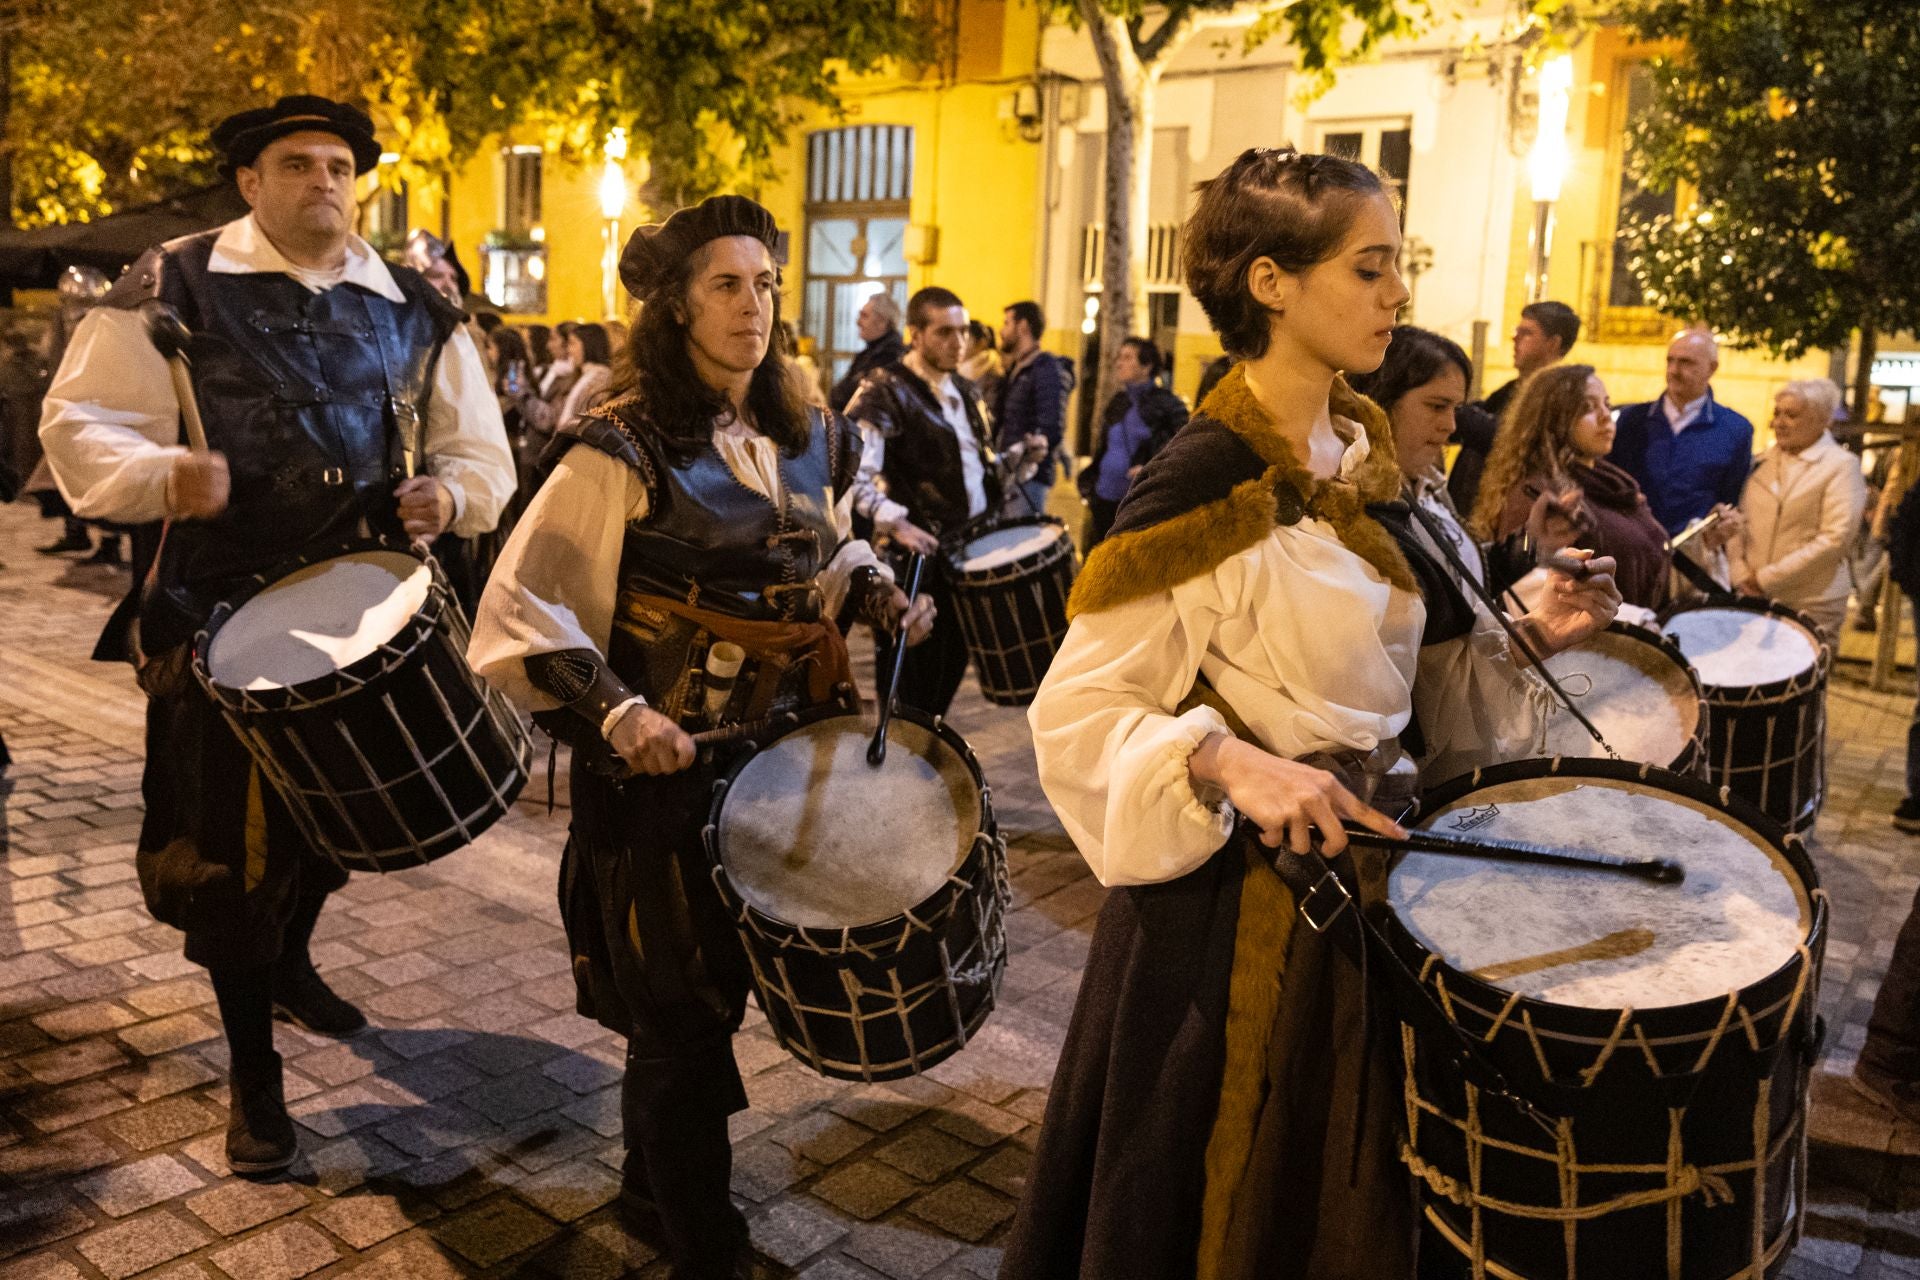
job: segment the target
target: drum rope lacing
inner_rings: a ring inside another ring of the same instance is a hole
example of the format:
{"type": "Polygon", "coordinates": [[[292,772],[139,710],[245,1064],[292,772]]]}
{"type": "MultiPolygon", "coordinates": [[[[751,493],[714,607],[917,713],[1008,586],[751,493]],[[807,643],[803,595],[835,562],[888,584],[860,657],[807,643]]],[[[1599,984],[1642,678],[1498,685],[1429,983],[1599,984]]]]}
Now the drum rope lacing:
{"type": "MultiPolygon", "coordinates": [[[[1401,1023],[1403,1059],[1402,1086],[1408,1136],[1400,1141],[1401,1162],[1434,1194],[1473,1214],[1471,1237],[1464,1241],[1441,1223],[1442,1235],[1469,1258],[1475,1277],[1512,1274],[1488,1261],[1481,1214],[1567,1224],[1567,1277],[1575,1276],[1575,1223],[1697,1196],[1710,1208],[1735,1202],[1733,1177],[1744,1174],[1754,1179],[1750,1276],[1759,1276],[1792,1236],[1791,1222],[1770,1245],[1764,1238],[1765,1180],[1768,1168],[1798,1144],[1805,1117],[1798,1117],[1777,1140],[1771,1138],[1771,1080],[1759,1080],[1751,1159],[1703,1167],[1686,1161],[1680,1135],[1688,1104],[1668,1108],[1669,1128],[1665,1163],[1579,1163],[1570,1116],[1554,1120],[1552,1152],[1489,1136],[1480,1126],[1480,1089],[1465,1083],[1468,1115],[1463,1122],[1420,1095],[1416,1071],[1417,1039],[1413,1026],[1401,1023]],[[1529,1204],[1486,1195],[1478,1187],[1481,1151],[1488,1148],[1554,1163],[1560,1205],[1529,1204]],[[1416,1150],[1419,1117],[1424,1114],[1458,1130],[1466,1144],[1471,1181],[1465,1181],[1429,1163],[1416,1150]],[[1586,1204],[1576,1202],[1581,1175],[1645,1175],[1664,1174],[1664,1184],[1586,1204]]],[[[1699,1079],[1725,1034],[1738,1022],[1752,1051],[1763,1052],[1759,1031],[1738,990],[1728,996],[1689,1073],[1699,1079]]],[[[1591,1088],[1621,1043],[1631,1039],[1639,1046],[1655,1078],[1666,1078],[1648,1036],[1625,1008],[1592,1063],[1579,1071],[1584,1085],[1591,1088]]],[[[1815,968],[1810,946],[1804,941],[1795,948],[1799,966],[1772,1048],[1782,1050],[1790,1041],[1815,968]]],[[[1555,1082],[1539,1034],[1527,1009],[1512,1019],[1520,993],[1511,993],[1481,1039],[1488,1044],[1509,1023],[1523,1028],[1544,1080],[1555,1082]]],[[[1419,973],[1452,1019],[1454,1006],[1436,955],[1429,955],[1419,973]]],[[[1666,1248],[1669,1275],[1681,1275],[1680,1218],[1669,1208],[1666,1248]]],[[[1808,893],[1817,908],[1827,899],[1824,888],[1808,893]]]]}

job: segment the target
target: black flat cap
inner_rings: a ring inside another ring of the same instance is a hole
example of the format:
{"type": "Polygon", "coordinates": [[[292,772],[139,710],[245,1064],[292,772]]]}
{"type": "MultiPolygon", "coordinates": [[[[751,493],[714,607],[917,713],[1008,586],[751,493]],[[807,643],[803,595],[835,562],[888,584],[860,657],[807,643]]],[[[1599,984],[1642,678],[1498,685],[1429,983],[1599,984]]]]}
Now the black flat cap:
{"type": "Polygon", "coordinates": [[[218,169],[223,176],[232,177],[236,169],[251,165],[266,146],[277,139],[303,131],[327,132],[341,138],[353,152],[356,176],[377,166],[382,150],[375,137],[371,118],[355,106],[314,95],[284,96],[271,106],[240,112],[225,119],[212,130],[211,143],[223,155],[218,169]]]}
{"type": "Polygon", "coordinates": [[[763,242],[771,255],[777,254],[778,229],[772,214],[757,202],[739,195],[711,196],[698,205],[675,212],[663,223],[642,225],[633,232],[622,253],[619,265],[620,279],[631,294],[640,299],[678,277],[693,252],[708,241],[729,236],[747,236],[763,242]]]}

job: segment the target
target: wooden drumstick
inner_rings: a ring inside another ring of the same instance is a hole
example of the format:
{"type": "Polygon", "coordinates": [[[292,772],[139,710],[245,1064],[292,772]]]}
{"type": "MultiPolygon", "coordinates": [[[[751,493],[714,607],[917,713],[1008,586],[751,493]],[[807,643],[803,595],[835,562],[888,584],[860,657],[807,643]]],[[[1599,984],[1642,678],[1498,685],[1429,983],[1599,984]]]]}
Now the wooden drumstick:
{"type": "MultiPolygon", "coordinates": [[[[898,698],[898,686],[908,645],[905,624],[906,616],[903,612],[895,638],[895,651],[887,697],[880,706],[877,729],[868,749],[866,757],[870,766],[877,768],[884,764],[887,750],[887,734],[894,706],[898,698]]],[[[925,562],[924,553],[915,553],[910,563],[908,585],[906,591],[909,611],[917,596],[925,562]]]]}
{"type": "Polygon", "coordinates": [[[185,351],[191,335],[173,306],[156,299],[150,299],[142,304],[140,309],[146,323],[150,341],[167,362],[184,421],[190,449],[197,454],[205,454],[210,451],[190,375],[190,365],[185,351]]]}
{"type": "Polygon", "coordinates": [[[1657,858],[1637,858],[1576,849],[1543,846],[1488,837],[1469,838],[1430,830],[1411,829],[1406,838],[1384,836],[1362,827],[1347,825],[1349,842],[1389,850],[1614,872],[1665,884],[1678,884],[1685,880],[1684,868],[1679,863],[1657,858]]]}

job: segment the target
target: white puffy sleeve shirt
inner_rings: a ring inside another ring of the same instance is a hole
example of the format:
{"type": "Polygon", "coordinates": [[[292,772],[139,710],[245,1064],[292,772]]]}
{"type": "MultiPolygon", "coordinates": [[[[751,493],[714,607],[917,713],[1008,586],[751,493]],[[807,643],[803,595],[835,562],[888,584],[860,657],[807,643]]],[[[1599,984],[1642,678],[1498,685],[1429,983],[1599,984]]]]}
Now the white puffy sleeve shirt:
{"type": "MultiPolygon", "coordinates": [[[[585,446],[568,449],[519,519],[492,572],[476,612],[468,653],[471,668],[518,703],[535,711],[554,708],[555,700],[531,686],[524,671],[527,656],[584,647],[606,654],[618,597],[620,563],[627,524],[643,521],[650,510],[647,486],[633,467],[597,449],[585,446]]],[[[784,501],[775,442],[743,425],[716,428],[714,440],[722,459],[739,483],[774,502],[784,501]]],[[[850,538],[852,491],[833,496],[833,523],[840,545],[820,575],[827,617],[838,612],[854,569],[873,564],[890,582],[892,570],[877,561],[867,542],[850,538]]]]}
{"type": "Polygon", "coordinates": [[[1198,868],[1226,842],[1235,816],[1221,795],[1197,793],[1188,773],[1189,756],[1208,735],[1229,730],[1219,713],[1205,706],[1174,714],[1202,673],[1268,751],[1290,759],[1327,751],[1368,752],[1398,735],[1408,722],[1425,612],[1418,595],[1395,588],[1339,541],[1331,525],[1310,517],[1273,532],[1209,572],[1127,605],[1077,616],[1029,712],[1043,790],[1101,884],[1116,886],[1168,881],[1198,868]]]}
{"type": "MultiPolygon", "coordinates": [[[[79,323],[43,402],[39,435],[60,492],[78,516],[132,523],[168,519],[167,479],[175,458],[182,454],[181,411],[166,363],[153,346],[139,313],[104,307],[89,312],[79,323]]],[[[427,469],[450,491],[454,502],[453,534],[470,537],[493,529],[518,482],[497,399],[471,337],[460,327],[448,339],[436,367],[426,414],[427,469]]],[[[329,274],[302,270],[281,256],[248,215],[222,228],[208,265],[213,274],[282,273],[316,293],[351,283],[399,304],[407,301],[382,260],[359,238],[350,239],[345,266],[329,274]]]]}

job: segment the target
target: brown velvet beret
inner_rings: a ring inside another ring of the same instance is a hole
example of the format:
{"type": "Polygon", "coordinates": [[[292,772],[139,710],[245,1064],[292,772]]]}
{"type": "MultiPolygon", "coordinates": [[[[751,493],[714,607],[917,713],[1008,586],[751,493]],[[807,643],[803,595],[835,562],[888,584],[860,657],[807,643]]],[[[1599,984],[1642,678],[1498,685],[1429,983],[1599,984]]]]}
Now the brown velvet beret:
{"type": "Polygon", "coordinates": [[[772,214],[760,204],[742,195],[712,196],[695,206],[677,211],[663,222],[638,227],[629,239],[620,258],[619,271],[622,282],[632,295],[642,299],[673,279],[684,269],[684,264],[699,247],[717,238],[746,235],[762,242],[772,255],[777,253],[778,229],[772,214]]]}

